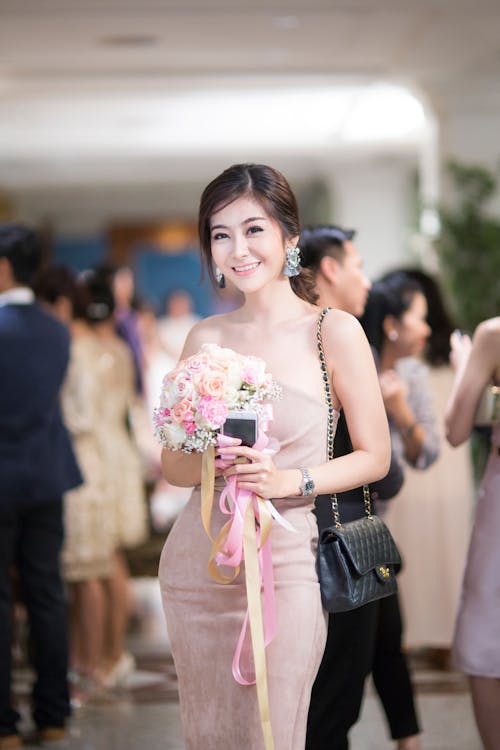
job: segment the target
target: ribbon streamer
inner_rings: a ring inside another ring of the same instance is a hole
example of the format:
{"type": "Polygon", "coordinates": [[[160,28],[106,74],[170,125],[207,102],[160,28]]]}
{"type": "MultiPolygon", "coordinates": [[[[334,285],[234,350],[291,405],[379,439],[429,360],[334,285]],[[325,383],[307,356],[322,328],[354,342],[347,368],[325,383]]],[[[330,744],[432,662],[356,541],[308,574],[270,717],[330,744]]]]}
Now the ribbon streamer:
{"type": "MultiPolygon", "coordinates": [[[[219,505],[221,512],[230,517],[214,540],[211,531],[211,517],[215,476],[214,451],[213,447],[203,454],[202,465],[201,510],[203,527],[213,543],[208,563],[208,572],[217,583],[226,584],[233,582],[239,574],[242,560],[245,564],[245,578],[248,606],[233,657],[232,670],[235,680],[242,685],[256,685],[260,717],[264,740],[265,750],[275,750],[270,717],[265,648],[274,637],[276,631],[274,582],[270,534],[273,517],[286,528],[295,530],[276,510],[270,501],[265,501],[253,493],[239,488],[236,476],[230,477],[220,496],[219,505]],[[248,653],[243,652],[249,623],[253,662],[253,671],[248,653]],[[224,575],[220,570],[221,565],[233,568],[231,575],[224,575]],[[263,608],[261,597],[261,589],[263,596],[263,608]]],[[[267,436],[262,430],[253,448],[264,450],[269,442],[267,436]]],[[[230,449],[223,436],[219,436],[219,447],[230,449]]],[[[216,465],[229,466],[228,462],[221,460],[216,465]]]]}

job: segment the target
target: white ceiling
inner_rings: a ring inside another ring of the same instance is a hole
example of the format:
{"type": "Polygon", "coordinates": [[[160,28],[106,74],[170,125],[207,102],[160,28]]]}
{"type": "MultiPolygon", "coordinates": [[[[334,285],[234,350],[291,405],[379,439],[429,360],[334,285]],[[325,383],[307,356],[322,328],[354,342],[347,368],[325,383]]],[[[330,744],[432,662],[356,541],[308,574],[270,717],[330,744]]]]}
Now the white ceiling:
{"type": "MultiPolygon", "coordinates": [[[[302,170],[309,162],[311,171],[317,173],[322,157],[354,151],[342,137],[342,122],[351,115],[361,87],[382,82],[407,86],[440,111],[452,100],[474,101],[475,108],[500,107],[500,1],[429,0],[269,0],[178,1],[170,0],[0,0],[0,185],[17,188],[25,186],[156,180],[208,174],[215,162],[264,158],[275,152],[302,170]],[[335,114],[322,97],[333,100],[336,87],[355,93],[334,128],[335,114]],[[246,120],[256,140],[252,146],[237,141],[246,120]],[[300,89],[310,97],[303,104],[293,98],[300,89]],[[260,89],[267,94],[264,103],[253,95],[260,89]],[[330,131],[319,128],[320,119],[328,120],[330,131]]],[[[415,139],[409,136],[396,145],[385,142],[383,148],[409,148],[415,139]]]]}

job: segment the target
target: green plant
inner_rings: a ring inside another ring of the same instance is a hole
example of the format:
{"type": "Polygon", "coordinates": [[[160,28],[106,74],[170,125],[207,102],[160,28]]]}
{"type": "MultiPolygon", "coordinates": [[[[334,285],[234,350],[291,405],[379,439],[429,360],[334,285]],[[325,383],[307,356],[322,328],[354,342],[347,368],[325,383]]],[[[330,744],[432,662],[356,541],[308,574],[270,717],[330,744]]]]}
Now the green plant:
{"type": "MultiPolygon", "coordinates": [[[[436,243],[436,248],[440,262],[443,280],[450,294],[457,319],[471,334],[480,321],[500,314],[500,220],[488,213],[488,204],[498,190],[498,175],[482,167],[461,164],[452,160],[446,167],[453,186],[454,194],[454,205],[440,207],[441,233],[436,243]]],[[[484,431],[473,431],[471,442],[472,458],[476,485],[483,475],[489,451],[489,432],[484,431]]]]}
{"type": "Polygon", "coordinates": [[[464,327],[472,331],[480,321],[499,314],[500,308],[500,220],[488,214],[488,203],[499,188],[497,174],[482,167],[466,165],[453,161],[448,164],[447,170],[452,182],[455,198],[453,206],[440,207],[441,233],[436,244],[444,281],[451,296],[457,317],[464,327]]]}

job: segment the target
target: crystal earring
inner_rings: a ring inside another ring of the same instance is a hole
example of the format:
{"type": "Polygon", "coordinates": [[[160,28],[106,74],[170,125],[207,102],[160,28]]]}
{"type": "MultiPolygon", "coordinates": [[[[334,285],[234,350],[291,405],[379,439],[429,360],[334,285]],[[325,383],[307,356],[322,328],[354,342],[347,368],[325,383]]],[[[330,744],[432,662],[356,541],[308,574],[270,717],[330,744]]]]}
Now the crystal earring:
{"type": "Polygon", "coordinates": [[[217,284],[220,289],[224,289],[226,285],[224,276],[218,267],[215,268],[215,273],[217,284]]]}
{"type": "Polygon", "coordinates": [[[288,247],[286,250],[286,257],[284,266],[283,270],[283,274],[288,277],[292,277],[297,276],[300,272],[300,248],[297,246],[293,247],[288,247]]]}
{"type": "Polygon", "coordinates": [[[394,342],[398,340],[399,336],[398,332],[394,329],[391,329],[388,334],[388,337],[390,341],[394,342]]]}

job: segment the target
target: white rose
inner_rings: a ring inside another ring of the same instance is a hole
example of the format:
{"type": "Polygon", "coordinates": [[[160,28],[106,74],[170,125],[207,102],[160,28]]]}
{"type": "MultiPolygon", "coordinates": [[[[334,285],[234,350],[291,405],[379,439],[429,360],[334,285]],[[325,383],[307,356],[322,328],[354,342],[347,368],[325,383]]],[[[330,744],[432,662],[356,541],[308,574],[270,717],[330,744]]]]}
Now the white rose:
{"type": "Polygon", "coordinates": [[[175,398],[174,403],[180,399],[181,400],[185,398],[192,398],[194,393],[194,389],[192,381],[183,373],[177,376],[173,382],[173,391],[175,398]]]}
{"type": "Polygon", "coordinates": [[[238,400],[239,392],[237,388],[233,387],[229,384],[228,384],[223,393],[223,400],[226,405],[229,409],[234,409],[238,404],[238,400]]]}
{"type": "Polygon", "coordinates": [[[241,377],[241,368],[240,363],[236,362],[231,362],[227,370],[228,386],[232,389],[239,390],[242,384],[241,377]]]}
{"type": "Polygon", "coordinates": [[[201,346],[200,352],[206,355],[210,358],[221,359],[222,357],[222,353],[224,350],[216,344],[206,343],[201,346]]]}
{"type": "Polygon", "coordinates": [[[215,344],[204,344],[201,349],[204,353],[218,362],[225,368],[233,362],[237,362],[238,356],[232,349],[225,347],[221,347],[215,344]]]}
{"type": "Polygon", "coordinates": [[[162,389],[160,396],[160,407],[166,409],[171,409],[175,404],[179,400],[172,385],[170,384],[168,388],[162,389]]]}
{"type": "Polygon", "coordinates": [[[172,423],[164,426],[164,432],[169,443],[172,447],[177,449],[181,448],[187,438],[187,434],[185,430],[181,425],[172,423]]]}

